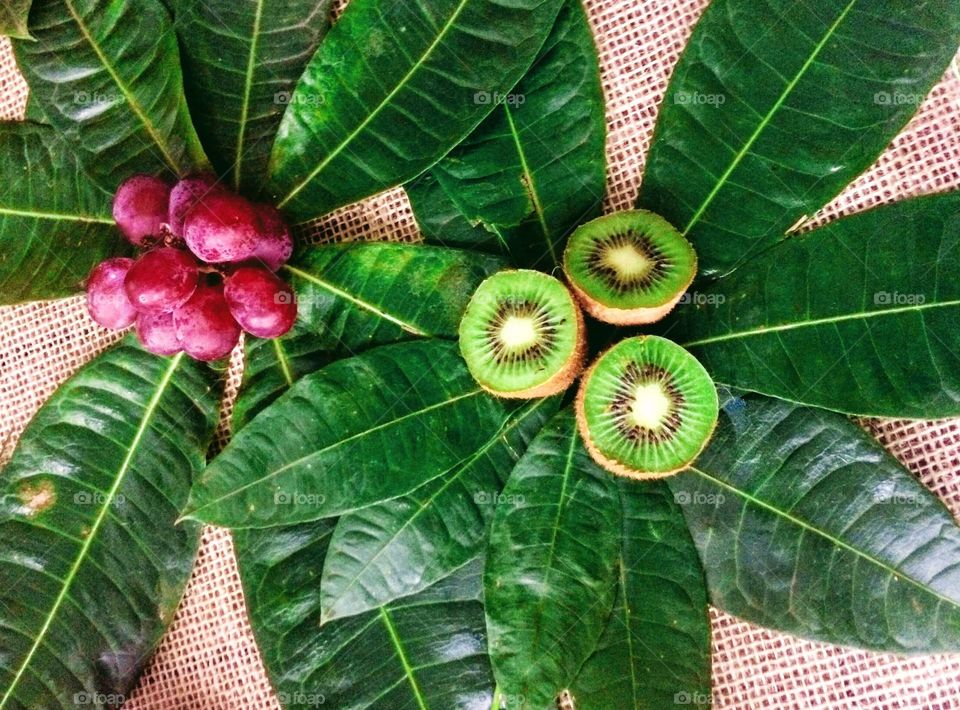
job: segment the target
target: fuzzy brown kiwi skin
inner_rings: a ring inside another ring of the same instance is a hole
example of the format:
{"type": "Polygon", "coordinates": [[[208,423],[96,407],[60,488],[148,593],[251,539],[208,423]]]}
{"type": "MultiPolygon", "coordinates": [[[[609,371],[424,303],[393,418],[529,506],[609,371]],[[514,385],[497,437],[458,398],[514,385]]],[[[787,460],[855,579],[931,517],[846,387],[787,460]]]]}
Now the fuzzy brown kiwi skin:
{"type": "Polygon", "coordinates": [[[576,321],[576,342],[573,352],[561,369],[546,381],[532,388],[509,392],[498,391],[480,383],[481,388],[492,394],[502,398],[517,399],[529,399],[545,397],[564,391],[573,383],[583,370],[586,351],[586,336],[584,319],[575,299],[571,298],[574,309],[576,321]]]}
{"type": "Polygon", "coordinates": [[[597,464],[616,475],[639,481],[649,481],[662,479],[670,477],[688,469],[699,456],[711,440],[715,429],[716,423],[698,451],[686,464],[668,471],[647,472],[635,470],[609,458],[600,452],[591,439],[586,419],[585,406],[586,386],[601,357],[606,354],[606,350],[594,362],[582,376],[581,381],[575,401],[575,412],[578,429],[588,452],[597,464]]]}
{"type": "Polygon", "coordinates": [[[662,305],[654,307],[631,309],[620,309],[606,306],[590,296],[578,286],[573,278],[564,270],[565,279],[569,288],[575,295],[583,309],[595,319],[615,325],[643,325],[653,323],[662,319],[677,305],[693,281],[696,274],[696,260],[690,278],[672,299],[662,305]]]}

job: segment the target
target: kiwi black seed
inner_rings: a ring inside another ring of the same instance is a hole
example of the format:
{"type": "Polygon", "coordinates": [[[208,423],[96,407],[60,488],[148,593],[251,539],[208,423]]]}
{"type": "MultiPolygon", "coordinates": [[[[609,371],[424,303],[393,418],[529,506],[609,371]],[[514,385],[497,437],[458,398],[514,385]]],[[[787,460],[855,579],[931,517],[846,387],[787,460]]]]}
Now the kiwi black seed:
{"type": "Polygon", "coordinates": [[[655,336],[640,336],[623,340],[602,354],[583,377],[576,401],[578,425],[588,450],[597,462],[615,474],[637,479],[661,478],[682,471],[698,456],[709,440],[717,421],[719,405],[716,389],[708,373],[692,355],[674,342],[655,336]]]}
{"type": "Polygon", "coordinates": [[[515,398],[529,398],[547,396],[565,390],[581,372],[584,360],[585,338],[583,318],[575,299],[561,281],[541,272],[525,270],[509,270],[496,273],[477,288],[466,309],[459,328],[461,352],[472,375],[483,388],[499,396],[515,398]]]}
{"type": "Polygon", "coordinates": [[[599,320],[620,325],[630,325],[651,323],[663,317],[677,304],[696,274],[696,255],[691,245],[676,229],[660,216],[647,211],[635,210],[606,215],[581,226],[571,235],[565,250],[563,267],[570,286],[587,312],[599,320]]]}

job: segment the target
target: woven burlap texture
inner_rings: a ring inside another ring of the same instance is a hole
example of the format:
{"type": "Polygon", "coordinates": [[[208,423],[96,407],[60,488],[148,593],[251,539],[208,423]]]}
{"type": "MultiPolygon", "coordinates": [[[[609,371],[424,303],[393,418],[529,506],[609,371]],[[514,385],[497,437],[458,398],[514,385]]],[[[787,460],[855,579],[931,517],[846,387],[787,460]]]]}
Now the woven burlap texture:
{"type": "MultiPolygon", "coordinates": [[[[713,610],[714,704],[721,708],[960,708],[960,655],[940,655],[906,659],[807,642],[757,627],[713,610]]],[[[248,626],[229,533],[209,527],[204,532],[199,558],[177,617],[126,706],[135,709],[229,710],[278,707],[248,626]]],[[[706,1],[586,0],[598,46],[607,103],[609,176],[606,209],[629,208],[637,194],[646,150],[669,74],[706,1]]],[[[79,298],[0,308],[0,462],[6,460],[28,419],[61,382],[118,337],[94,325],[79,298]]],[[[821,220],[910,196],[960,187],[960,80],[955,65],[922,106],[917,116],[874,165],[817,217],[821,220]]],[[[865,423],[885,445],[947,503],[956,516],[960,511],[960,426],[950,422],[887,422],[865,423]]],[[[315,240],[380,239],[416,241],[418,230],[403,192],[397,189],[342,210],[316,224],[315,240]]],[[[0,47],[0,120],[22,118],[27,92],[4,40],[0,47]]],[[[236,351],[228,385],[228,401],[239,383],[240,357],[236,351]]],[[[219,433],[221,443],[230,436],[224,420],[219,433]]]]}

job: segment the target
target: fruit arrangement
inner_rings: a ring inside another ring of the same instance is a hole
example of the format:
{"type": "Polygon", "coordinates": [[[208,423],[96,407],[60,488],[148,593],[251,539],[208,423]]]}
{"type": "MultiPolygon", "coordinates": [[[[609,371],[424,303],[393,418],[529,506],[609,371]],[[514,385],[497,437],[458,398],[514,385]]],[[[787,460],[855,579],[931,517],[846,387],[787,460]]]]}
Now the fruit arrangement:
{"type": "Polygon", "coordinates": [[[710,705],[710,606],[783,632],[835,644],[902,654],[960,651],[960,530],[947,508],[852,419],[875,416],[922,419],[959,416],[960,196],[955,192],[904,200],[809,229],[812,216],[879,156],[944,72],[960,45],[960,7],[951,1],[796,4],[755,0],[714,0],[702,16],[663,98],[635,207],[601,216],[607,174],[605,105],[591,25],[579,0],[352,0],[333,24],[328,1],[37,0],[12,3],[0,16],[30,90],[26,121],[0,125],[0,298],[10,304],[87,292],[90,314],[102,325],[136,331],[69,378],[33,418],[0,478],[0,709],[122,705],[172,619],[188,579],[204,523],[231,529],[250,624],[278,700],[287,707],[597,709],[710,705]],[[397,186],[408,195],[424,243],[297,244],[316,218],[397,186]],[[209,450],[222,396],[223,358],[243,331],[244,372],[223,450],[209,450]],[[876,100],[894,91],[917,101],[876,100]]]}
{"type": "Polygon", "coordinates": [[[92,318],[105,328],[122,329],[134,325],[138,339],[148,352],[168,356],[182,351],[200,361],[215,361],[228,355],[238,343],[241,329],[260,338],[276,338],[288,332],[296,319],[297,306],[291,288],[273,274],[292,254],[294,242],[280,214],[270,205],[251,205],[247,200],[224,189],[213,176],[186,177],[172,186],[159,177],[138,174],[121,183],[114,198],[112,213],[120,232],[133,245],[147,250],[135,261],[126,257],[113,257],[95,266],[87,281],[87,303],[92,318]]]}

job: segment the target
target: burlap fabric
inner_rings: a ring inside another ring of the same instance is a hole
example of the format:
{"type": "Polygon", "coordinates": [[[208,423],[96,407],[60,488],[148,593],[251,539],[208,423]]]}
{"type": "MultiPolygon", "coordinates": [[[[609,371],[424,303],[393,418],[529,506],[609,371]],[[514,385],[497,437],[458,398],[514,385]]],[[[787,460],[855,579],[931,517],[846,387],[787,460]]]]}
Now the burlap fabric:
{"type": "MultiPolygon", "coordinates": [[[[903,659],[802,641],[762,629],[714,610],[714,704],[723,708],[960,708],[960,654],[903,659]]],[[[136,709],[229,710],[278,707],[249,630],[229,533],[208,527],[196,567],[177,617],[127,706],[136,709]]],[[[609,175],[607,209],[628,208],[637,194],[643,162],[668,76],[706,0],[586,0],[601,57],[607,103],[609,175]]],[[[89,320],[80,297],[0,309],[0,463],[7,459],[23,426],[57,385],[118,337],[89,320]]],[[[942,191],[960,187],[960,73],[955,65],[923,105],[917,117],[876,164],[818,217],[824,219],[917,194],[942,191]]],[[[960,511],[960,426],[952,422],[915,423],[887,421],[864,424],[958,515],[960,511]]],[[[395,190],[321,220],[311,235],[318,241],[341,239],[417,239],[417,229],[403,191],[395,190]]],[[[0,45],[0,119],[21,118],[27,91],[4,41],[0,45]]],[[[227,395],[236,391],[240,359],[235,352],[227,395]]],[[[230,435],[225,424],[218,435],[222,443],[230,435]]]]}

